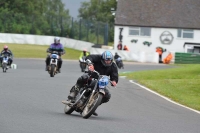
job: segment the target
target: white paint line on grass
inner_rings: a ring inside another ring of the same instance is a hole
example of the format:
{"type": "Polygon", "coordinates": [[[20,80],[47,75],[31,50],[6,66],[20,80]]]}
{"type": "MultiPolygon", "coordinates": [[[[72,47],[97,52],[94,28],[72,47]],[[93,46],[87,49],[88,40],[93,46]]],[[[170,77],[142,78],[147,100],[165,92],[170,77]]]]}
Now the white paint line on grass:
{"type": "Polygon", "coordinates": [[[170,102],[185,108],[197,113],[200,114],[200,111],[193,109],[183,105],[171,100],[171,99],[168,98],[162,95],[161,95],[158,93],[149,89],[149,88],[143,86],[137,83],[132,80],[129,80],[130,82],[148,91],[159,96],[160,97],[170,102]]]}

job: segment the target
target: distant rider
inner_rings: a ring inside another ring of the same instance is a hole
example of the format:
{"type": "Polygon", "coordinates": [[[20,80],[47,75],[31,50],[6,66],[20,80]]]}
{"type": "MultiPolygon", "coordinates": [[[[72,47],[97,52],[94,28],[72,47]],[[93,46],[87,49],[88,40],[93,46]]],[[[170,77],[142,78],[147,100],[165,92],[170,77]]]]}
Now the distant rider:
{"type": "MultiPolygon", "coordinates": [[[[62,60],[61,55],[65,54],[65,51],[62,44],[60,42],[60,38],[59,37],[55,37],[54,40],[54,44],[53,42],[47,50],[48,53],[52,53],[54,51],[58,52],[59,57],[60,56],[58,60],[58,70],[56,70],[60,73],[61,72],[62,60]]],[[[45,62],[46,62],[46,71],[48,71],[48,67],[50,63],[50,55],[48,55],[45,62]]]]}
{"type": "MultiPolygon", "coordinates": [[[[114,59],[118,67],[119,65],[118,57],[119,58],[121,58],[121,56],[119,56],[117,52],[116,52],[114,56],[114,59]]],[[[123,67],[123,66],[122,65],[122,67],[123,67]]]]}
{"type": "Polygon", "coordinates": [[[88,53],[86,49],[84,49],[81,53],[79,57],[80,60],[83,56],[88,56],[89,55],[89,51],[88,53]]]}
{"type": "MultiPolygon", "coordinates": [[[[116,86],[118,81],[118,70],[116,65],[113,61],[113,56],[111,52],[110,51],[106,51],[102,53],[102,55],[93,54],[89,55],[86,57],[86,61],[90,63],[88,63],[88,68],[90,72],[94,71],[95,69],[101,75],[105,75],[110,76],[110,80],[111,80],[113,86],[116,86]]],[[[88,79],[90,74],[86,73],[79,77],[75,85],[71,88],[69,96],[67,101],[62,101],[62,103],[67,104],[75,102],[75,98],[79,91],[81,87],[83,87],[85,83],[88,79]]],[[[108,89],[106,87],[105,91],[105,95],[102,100],[102,103],[104,103],[108,102],[111,97],[111,95],[108,89]]],[[[98,115],[95,111],[93,114],[94,115],[98,115]]]]}
{"type": "Polygon", "coordinates": [[[84,49],[81,53],[79,57],[80,66],[81,68],[81,64],[80,59],[81,61],[83,56],[84,57],[85,55],[85,57],[89,55],[89,51],[88,53],[86,49],[84,49]]]}
{"type": "Polygon", "coordinates": [[[114,56],[114,60],[118,60],[116,59],[121,58],[121,56],[119,56],[117,52],[116,52],[114,56]]]}
{"type": "Polygon", "coordinates": [[[2,65],[3,56],[6,55],[9,57],[8,61],[8,65],[11,69],[11,67],[13,60],[13,55],[11,50],[7,48],[9,47],[6,45],[3,47],[3,49],[0,54],[0,65],[2,65]]]}

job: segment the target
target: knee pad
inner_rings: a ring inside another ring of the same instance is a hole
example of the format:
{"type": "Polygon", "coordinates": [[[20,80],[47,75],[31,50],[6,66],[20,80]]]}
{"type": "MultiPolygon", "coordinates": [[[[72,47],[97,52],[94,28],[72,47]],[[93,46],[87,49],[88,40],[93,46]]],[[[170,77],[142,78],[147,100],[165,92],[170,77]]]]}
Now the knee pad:
{"type": "Polygon", "coordinates": [[[90,77],[89,76],[88,74],[83,74],[81,77],[81,79],[85,81],[86,80],[90,77]]]}

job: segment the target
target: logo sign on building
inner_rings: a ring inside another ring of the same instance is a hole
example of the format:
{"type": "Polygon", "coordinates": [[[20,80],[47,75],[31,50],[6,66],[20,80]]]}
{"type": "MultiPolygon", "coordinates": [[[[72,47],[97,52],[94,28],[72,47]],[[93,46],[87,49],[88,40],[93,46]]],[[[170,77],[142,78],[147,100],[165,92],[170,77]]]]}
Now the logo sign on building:
{"type": "Polygon", "coordinates": [[[174,38],[172,34],[168,31],[164,31],[160,36],[160,40],[162,44],[171,44],[174,38]]]}

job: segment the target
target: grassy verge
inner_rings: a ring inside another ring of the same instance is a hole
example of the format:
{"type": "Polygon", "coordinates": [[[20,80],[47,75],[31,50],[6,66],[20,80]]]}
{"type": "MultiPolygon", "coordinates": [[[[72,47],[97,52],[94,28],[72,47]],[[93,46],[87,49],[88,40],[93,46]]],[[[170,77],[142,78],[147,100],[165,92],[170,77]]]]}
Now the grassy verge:
{"type": "Polygon", "coordinates": [[[158,70],[146,71],[129,73],[123,74],[119,74],[122,76],[127,76],[128,79],[132,79],[145,86],[177,102],[192,108],[200,111],[200,65],[194,64],[188,64],[186,65],[178,65],[181,67],[162,70],[158,70]]]}
{"type": "MultiPolygon", "coordinates": [[[[7,45],[8,45],[9,49],[12,50],[13,54],[14,54],[14,58],[43,58],[45,59],[47,55],[46,51],[49,46],[47,45],[39,45],[35,46],[37,45],[16,44],[6,44],[7,45]]],[[[76,50],[68,48],[65,48],[66,54],[61,57],[64,59],[70,59],[74,60],[72,59],[78,60],[79,56],[81,51],[76,50]]],[[[0,44],[0,48],[3,49],[4,44],[0,44]]]]}

